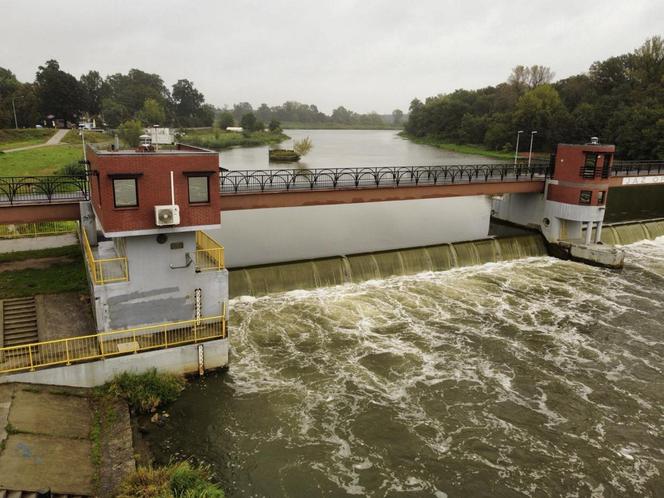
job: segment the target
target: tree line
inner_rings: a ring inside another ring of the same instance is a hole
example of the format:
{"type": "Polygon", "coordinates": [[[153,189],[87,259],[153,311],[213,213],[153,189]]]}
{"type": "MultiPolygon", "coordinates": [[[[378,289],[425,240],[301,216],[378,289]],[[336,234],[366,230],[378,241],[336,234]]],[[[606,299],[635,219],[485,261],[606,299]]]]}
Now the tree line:
{"type": "Polygon", "coordinates": [[[0,127],[32,127],[50,120],[49,116],[75,123],[84,118],[96,118],[99,126],[115,128],[128,121],[140,121],[145,125],[166,125],[182,127],[211,126],[215,116],[215,107],[205,103],[205,98],[188,79],[180,79],[169,89],[159,75],[135,69],[129,70],[127,74],[117,73],[103,78],[98,71],[92,70],[78,78],[62,70],[56,60],[50,60],[38,68],[34,82],[20,82],[10,70],[0,67],[0,127]]]}
{"type": "MultiPolygon", "coordinates": [[[[411,136],[461,144],[481,145],[492,150],[514,151],[517,130],[536,131],[535,150],[552,151],[558,143],[586,143],[591,136],[598,136],[603,143],[616,143],[618,156],[627,159],[664,159],[664,38],[655,35],[633,52],[593,63],[587,72],[554,82],[554,73],[545,66],[516,66],[506,82],[476,90],[460,90],[427,98],[423,103],[416,98],[411,102],[409,117],[404,128],[411,136]]],[[[529,144],[522,140],[520,149],[527,148],[529,144]]]]}

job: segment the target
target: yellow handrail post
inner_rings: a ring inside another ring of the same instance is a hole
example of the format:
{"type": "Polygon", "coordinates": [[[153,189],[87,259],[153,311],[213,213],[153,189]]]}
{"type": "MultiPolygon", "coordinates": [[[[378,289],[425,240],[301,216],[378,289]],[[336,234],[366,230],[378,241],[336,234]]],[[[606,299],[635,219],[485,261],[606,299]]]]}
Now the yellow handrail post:
{"type": "Polygon", "coordinates": [[[167,330],[167,328],[168,327],[164,326],[164,347],[167,348],[168,348],[167,330]]]}
{"type": "Polygon", "coordinates": [[[102,359],[105,359],[104,346],[104,340],[102,339],[100,340],[98,340],[100,348],[100,351],[102,359]]]}
{"type": "MultiPolygon", "coordinates": [[[[133,342],[136,344],[138,344],[137,342],[136,339],[136,333],[134,330],[132,334],[133,336],[133,342]]],[[[139,347],[138,347],[134,350],[134,354],[136,354],[138,353],[138,349],[140,349],[140,346],[140,345],[138,345],[139,347]]]]}
{"type": "Polygon", "coordinates": [[[66,358],[66,365],[71,365],[69,350],[69,341],[67,340],[65,340],[66,358]]]}
{"type": "Polygon", "coordinates": [[[34,371],[34,366],[32,352],[32,345],[28,345],[29,358],[30,364],[30,371],[34,371]]]}

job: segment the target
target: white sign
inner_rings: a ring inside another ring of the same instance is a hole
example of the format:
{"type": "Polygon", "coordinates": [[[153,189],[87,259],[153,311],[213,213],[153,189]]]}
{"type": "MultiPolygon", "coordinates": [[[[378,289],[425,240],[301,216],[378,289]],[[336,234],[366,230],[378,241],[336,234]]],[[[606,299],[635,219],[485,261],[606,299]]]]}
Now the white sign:
{"type": "Polygon", "coordinates": [[[624,177],[621,185],[630,185],[647,184],[651,184],[664,183],[664,175],[659,176],[654,176],[632,177],[624,177]]]}

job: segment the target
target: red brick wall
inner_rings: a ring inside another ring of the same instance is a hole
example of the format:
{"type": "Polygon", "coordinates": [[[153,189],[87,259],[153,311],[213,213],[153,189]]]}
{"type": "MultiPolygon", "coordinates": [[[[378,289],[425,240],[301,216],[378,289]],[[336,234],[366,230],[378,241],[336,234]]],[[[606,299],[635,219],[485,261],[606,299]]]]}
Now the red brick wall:
{"type": "Polygon", "coordinates": [[[559,181],[558,185],[549,184],[547,199],[568,204],[580,205],[580,197],[581,191],[592,191],[592,199],[590,205],[605,205],[607,200],[609,178],[602,178],[601,173],[606,160],[610,161],[615,151],[615,145],[581,145],[559,144],[557,149],[555,169],[553,179],[559,181]],[[599,155],[595,168],[596,175],[592,178],[583,178],[582,173],[587,153],[595,153],[599,155]],[[600,191],[605,191],[603,203],[598,202],[600,191]]]}
{"type": "Polygon", "coordinates": [[[180,227],[220,224],[219,171],[219,159],[216,153],[169,154],[168,152],[160,153],[119,153],[97,154],[89,147],[88,156],[91,171],[98,173],[96,177],[91,178],[91,199],[105,232],[115,232],[133,230],[156,229],[154,206],[171,204],[170,171],[174,173],[175,202],[180,208],[180,227]],[[118,208],[114,207],[113,184],[110,174],[143,174],[137,179],[138,193],[138,206],[118,208]],[[213,172],[209,179],[209,192],[210,202],[205,204],[189,204],[188,182],[184,172],[213,172]]]}

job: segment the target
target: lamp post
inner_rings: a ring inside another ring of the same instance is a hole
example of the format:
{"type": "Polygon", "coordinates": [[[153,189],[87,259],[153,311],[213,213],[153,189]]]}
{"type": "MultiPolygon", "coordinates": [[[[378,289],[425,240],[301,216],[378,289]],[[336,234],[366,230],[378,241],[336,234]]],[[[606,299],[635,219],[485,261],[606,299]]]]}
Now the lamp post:
{"type": "Polygon", "coordinates": [[[520,136],[523,132],[523,130],[519,130],[517,134],[517,138],[515,151],[514,162],[514,166],[518,165],[517,164],[517,161],[519,148],[519,144],[520,136]]]}
{"type": "MultiPolygon", "coordinates": [[[[12,97],[12,105],[14,117],[15,124],[15,128],[18,129],[17,120],[17,116],[15,107],[15,103],[16,97],[12,97]]],[[[19,99],[23,97],[18,97],[19,99]]]]}
{"type": "Polygon", "coordinates": [[[528,167],[530,167],[531,163],[532,151],[534,135],[538,133],[536,130],[535,131],[531,131],[530,146],[528,160],[528,167]]]}

